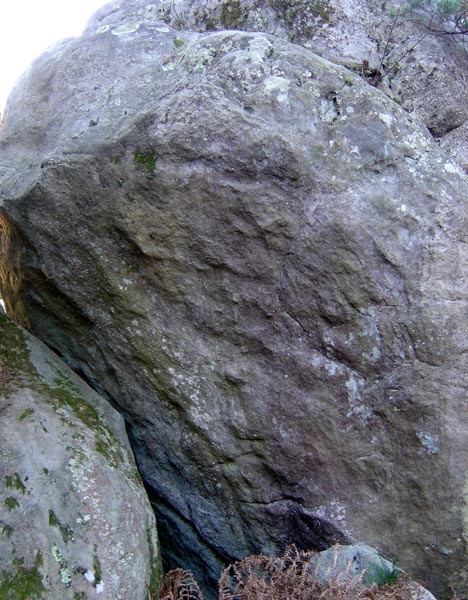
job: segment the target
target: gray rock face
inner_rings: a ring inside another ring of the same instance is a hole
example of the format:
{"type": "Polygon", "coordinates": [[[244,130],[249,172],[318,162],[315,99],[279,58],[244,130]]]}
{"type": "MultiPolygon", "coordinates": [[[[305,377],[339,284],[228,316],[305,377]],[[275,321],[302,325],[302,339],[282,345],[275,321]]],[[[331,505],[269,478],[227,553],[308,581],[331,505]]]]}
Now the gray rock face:
{"type": "Polygon", "coordinates": [[[273,553],[291,542],[320,550],[337,541],[366,540],[446,599],[451,585],[466,595],[468,516],[465,500],[468,452],[467,401],[467,180],[460,168],[434,143],[427,129],[379,91],[348,70],[316,56],[310,50],[265,34],[225,31],[201,34],[174,29],[159,20],[158,5],[119,1],[97,14],[81,39],[64,42],[38,60],[13,91],[0,132],[2,222],[2,293],[10,310],[119,407],[126,419],[137,458],[157,512],[169,563],[193,568],[199,581],[216,581],[223,563],[257,552],[273,553]]]}
{"type": "Polygon", "coordinates": [[[6,600],[24,598],[55,600],[100,599],[147,600],[146,582],[156,592],[160,583],[160,563],[155,518],[140,480],[128,443],[122,418],[39,341],[31,337],[0,312],[0,408],[2,419],[0,434],[1,457],[0,463],[0,597],[6,600]]]}
{"type": "MultiPolygon", "coordinates": [[[[438,139],[468,123],[468,54],[449,36],[431,34],[427,26],[429,19],[417,12],[405,14],[409,3],[379,2],[372,0],[226,0],[166,0],[159,3],[159,12],[166,22],[177,28],[195,29],[201,31],[225,29],[238,29],[270,33],[308,48],[329,60],[343,64],[356,71],[362,72],[364,60],[369,64],[368,75],[377,69],[384,76],[380,86],[389,96],[422,121],[438,139]]],[[[455,153],[455,159],[467,170],[468,140],[465,131],[455,153]]]]}

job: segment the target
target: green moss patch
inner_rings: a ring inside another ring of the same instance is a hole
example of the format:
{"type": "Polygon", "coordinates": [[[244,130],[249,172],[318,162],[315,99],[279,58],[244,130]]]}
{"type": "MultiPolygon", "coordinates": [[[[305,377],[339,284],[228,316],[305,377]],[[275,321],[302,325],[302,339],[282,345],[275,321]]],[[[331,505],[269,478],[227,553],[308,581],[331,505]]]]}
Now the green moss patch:
{"type": "MultiPolygon", "coordinates": [[[[110,466],[117,467],[124,459],[120,442],[106,424],[98,410],[83,399],[74,383],[60,370],[56,368],[56,376],[52,384],[44,382],[30,361],[30,356],[25,332],[5,315],[0,312],[0,365],[5,365],[15,373],[15,387],[23,383],[36,391],[56,410],[63,408],[69,408],[76,417],[90,430],[94,433],[96,450],[104,455],[110,466]]],[[[7,478],[7,487],[18,490],[24,493],[24,485],[16,474],[7,478]]],[[[33,409],[27,408],[19,415],[19,420],[24,420],[33,413],[33,409]]],[[[7,500],[10,506],[9,510],[15,508],[11,500],[7,500]]]]}
{"type": "Polygon", "coordinates": [[[22,421],[26,419],[28,417],[33,415],[34,414],[34,410],[32,408],[28,408],[24,410],[18,418],[18,420],[22,421]]]}
{"type": "Polygon", "coordinates": [[[10,476],[8,474],[5,478],[6,482],[6,488],[9,489],[15,489],[19,491],[24,495],[26,491],[26,488],[18,474],[18,473],[15,472],[14,474],[10,476]]]}
{"type": "Polygon", "coordinates": [[[20,504],[19,503],[14,497],[10,496],[6,498],[4,502],[4,506],[6,507],[9,512],[17,508],[19,508],[20,504]]]}
{"type": "Polygon", "coordinates": [[[148,527],[147,530],[147,540],[150,556],[150,577],[149,588],[151,593],[155,598],[158,597],[159,592],[162,585],[163,576],[162,563],[158,558],[156,544],[151,531],[148,527]]]}
{"type": "Polygon", "coordinates": [[[60,408],[69,407],[77,418],[90,430],[94,433],[96,450],[103,455],[111,466],[116,467],[121,464],[124,459],[119,441],[110,429],[105,424],[102,417],[96,408],[87,403],[80,395],[78,390],[71,380],[64,374],[57,370],[55,379],[54,380],[55,386],[45,385],[47,394],[51,399],[55,409],[60,408]]]}
{"type": "Polygon", "coordinates": [[[26,334],[4,314],[0,312],[0,389],[3,394],[7,396],[13,391],[17,382],[32,375],[33,371],[28,359],[29,355],[26,343],[26,334]]]}
{"type": "Polygon", "coordinates": [[[244,8],[239,0],[227,0],[222,5],[220,19],[222,26],[227,29],[240,29],[248,14],[248,10],[244,8]]]}
{"type": "Polygon", "coordinates": [[[3,524],[1,530],[0,528],[0,532],[8,538],[12,538],[11,537],[14,531],[13,527],[8,524],[3,524]]]}
{"type": "Polygon", "coordinates": [[[156,165],[156,156],[154,152],[142,152],[138,151],[134,153],[134,161],[136,169],[141,171],[145,171],[150,174],[154,173],[156,165]]]}
{"type": "Polygon", "coordinates": [[[311,2],[308,0],[269,0],[269,4],[275,12],[277,17],[291,31],[289,36],[292,41],[295,37],[305,38],[309,38],[313,36],[315,29],[325,23],[329,23],[332,15],[332,10],[329,6],[327,0],[315,0],[311,2]]]}
{"type": "Polygon", "coordinates": [[[44,587],[41,574],[39,570],[43,563],[41,551],[37,551],[35,564],[30,569],[20,565],[14,574],[3,570],[0,574],[0,598],[3,600],[42,600],[45,596],[46,589],[44,587]]]}
{"type": "Polygon", "coordinates": [[[102,583],[102,570],[100,562],[97,551],[97,546],[95,543],[93,550],[93,564],[94,578],[93,585],[95,588],[98,584],[102,583]]]}
{"type": "Polygon", "coordinates": [[[68,542],[73,540],[73,532],[70,526],[62,524],[55,514],[53,510],[49,510],[49,526],[57,528],[60,532],[62,538],[66,545],[68,542]]]}

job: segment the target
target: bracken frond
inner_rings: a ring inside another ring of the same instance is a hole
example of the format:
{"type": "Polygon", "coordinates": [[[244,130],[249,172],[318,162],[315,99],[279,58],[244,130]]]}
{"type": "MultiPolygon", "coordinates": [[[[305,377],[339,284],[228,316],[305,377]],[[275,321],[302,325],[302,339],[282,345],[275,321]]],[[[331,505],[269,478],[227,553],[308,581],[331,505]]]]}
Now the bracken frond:
{"type": "Polygon", "coordinates": [[[203,600],[203,595],[191,571],[180,569],[176,569],[167,573],[164,579],[162,588],[159,596],[159,600],[203,600]]]}
{"type": "MultiPolygon", "coordinates": [[[[294,545],[288,547],[282,557],[274,558],[263,555],[255,555],[230,565],[225,569],[219,582],[219,600],[412,600],[415,596],[413,582],[403,573],[396,582],[379,587],[375,584],[368,588],[361,580],[350,577],[348,573],[344,572],[327,580],[326,584],[320,581],[309,560],[316,553],[298,550],[294,545]]],[[[191,572],[177,569],[166,574],[159,600],[203,600],[202,594],[191,572]]]]}

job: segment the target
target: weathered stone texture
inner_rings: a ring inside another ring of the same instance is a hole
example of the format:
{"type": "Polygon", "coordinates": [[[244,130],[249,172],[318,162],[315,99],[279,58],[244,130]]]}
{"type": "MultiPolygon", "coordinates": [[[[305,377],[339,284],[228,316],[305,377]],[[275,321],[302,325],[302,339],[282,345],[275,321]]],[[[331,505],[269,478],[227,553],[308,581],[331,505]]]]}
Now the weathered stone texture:
{"type": "Polygon", "coordinates": [[[23,311],[35,333],[57,350],[100,391],[114,400],[125,416],[141,472],[149,486],[170,562],[192,567],[205,582],[217,580],[222,563],[256,552],[282,550],[287,542],[322,550],[335,541],[358,539],[371,543],[446,599],[450,584],[466,595],[467,508],[464,492],[468,456],[467,399],[467,180],[461,169],[434,143],[427,129],[395,102],[344,67],[334,65],[302,47],[266,34],[225,31],[202,34],[175,29],[159,20],[158,7],[141,2],[117,2],[97,15],[81,39],[65,42],[38,60],[11,96],[0,138],[3,211],[11,236],[4,236],[3,293],[14,309],[23,311]]]}
{"type": "Polygon", "coordinates": [[[134,462],[120,415],[75,375],[47,348],[11,322],[4,314],[0,312],[0,408],[2,423],[0,434],[0,597],[6,600],[33,599],[62,600],[92,599],[109,600],[147,600],[146,582],[156,594],[160,581],[160,562],[155,519],[134,462]]]}
{"type": "MultiPolygon", "coordinates": [[[[380,84],[381,89],[424,123],[438,140],[450,132],[455,131],[468,122],[468,56],[464,44],[456,44],[461,36],[433,35],[427,25],[443,31],[443,26],[420,11],[408,12],[409,3],[387,1],[382,3],[373,0],[229,0],[166,0],[157,4],[159,14],[174,27],[200,30],[238,29],[270,33],[303,46],[329,60],[345,65],[357,72],[365,72],[364,65],[367,61],[369,78],[378,71],[383,78],[380,84]]],[[[468,140],[466,133],[459,138],[454,158],[467,170],[466,157],[468,153],[468,140]]]]}

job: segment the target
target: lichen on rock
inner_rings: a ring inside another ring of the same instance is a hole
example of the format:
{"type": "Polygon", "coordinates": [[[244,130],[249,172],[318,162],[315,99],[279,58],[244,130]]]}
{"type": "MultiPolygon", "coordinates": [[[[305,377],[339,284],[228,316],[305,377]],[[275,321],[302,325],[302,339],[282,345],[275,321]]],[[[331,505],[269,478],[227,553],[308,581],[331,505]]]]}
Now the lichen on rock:
{"type": "MultiPolygon", "coordinates": [[[[289,41],[298,15],[290,14],[290,25],[277,21],[270,2],[261,23],[251,1],[225,5],[224,25],[263,28],[264,32],[228,30],[219,21],[223,6],[189,1],[152,3],[123,0],[99,11],[81,38],[65,42],[37,61],[12,93],[1,129],[0,195],[5,226],[0,262],[1,294],[30,327],[125,414],[135,454],[159,517],[168,564],[191,567],[207,586],[218,578],[222,563],[261,551],[272,554],[291,542],[320,550],[338,541],[362,539],[399,558],[402,566],[444,599],[452,586],[462,595],[467,591],[466,499],[468,355],[466,351],[468,190],[464,169],[433,140],[442,125],[436,117],[429,132],[426,117],[402,95],[398,103],[357,73],[369,50],[374,61],[381,34],[368,36],[365,29],[373,22],[371,7],[364,2],[327,2],[329,20],[317,19],[312,38],[289,41]],[[212,22],[195,26],[206,10],[212,22]],[[356,70],[329,62],[333,56],[356,70]]],[[[106,428],[95,427],[95,409],[78,409],[80,394],[52,370],[47,389],[51,412],[75,445],[63,464],[74,492],[94,498],[100,488],[84,445],[116,471],[122,461],[106,428]]],[[[44,437],[50,426],[37,409],[37,396],[16,406],[15,423],[44,437]]],[[[69,565],[60,527],[46,525],[69,565]]],[[[56,506],[48,506],[62,527],[78,528],[56,506]]],[[[6,475],[17,473],[27,489],[26,472],[15,463],[6,475]]],[[[89,511],[79,516],[78,530],[90,527],[89,511]]],[[[46,461],[37,472],[49,478],[54,466],[46,461]]],[[[23,505],[21,490],[8,489],[8,495],[23,505]]],[[[16,380],[5,371],[12,400],[16,380]]],[[[104,587],[106,568],[98,546],[104,587]]],[[[95,573],[91,558],[84,573],[95,573]]]]}
{"type": "Polygon", "coordinates": [[[133,461],[121,417],[102,399],[63,364],[53,353],[4,315],[0,313],[0,366],[11,371],[7,386],[1,386],[0,399],[3,426],[0,436],[2,455],[0,463],[0,597],[6,600],[68,598],[76,597],[109,599],[146,598],[146,581],[156,593],[160,584],[160,562],[155,520],[133,461]]]}

